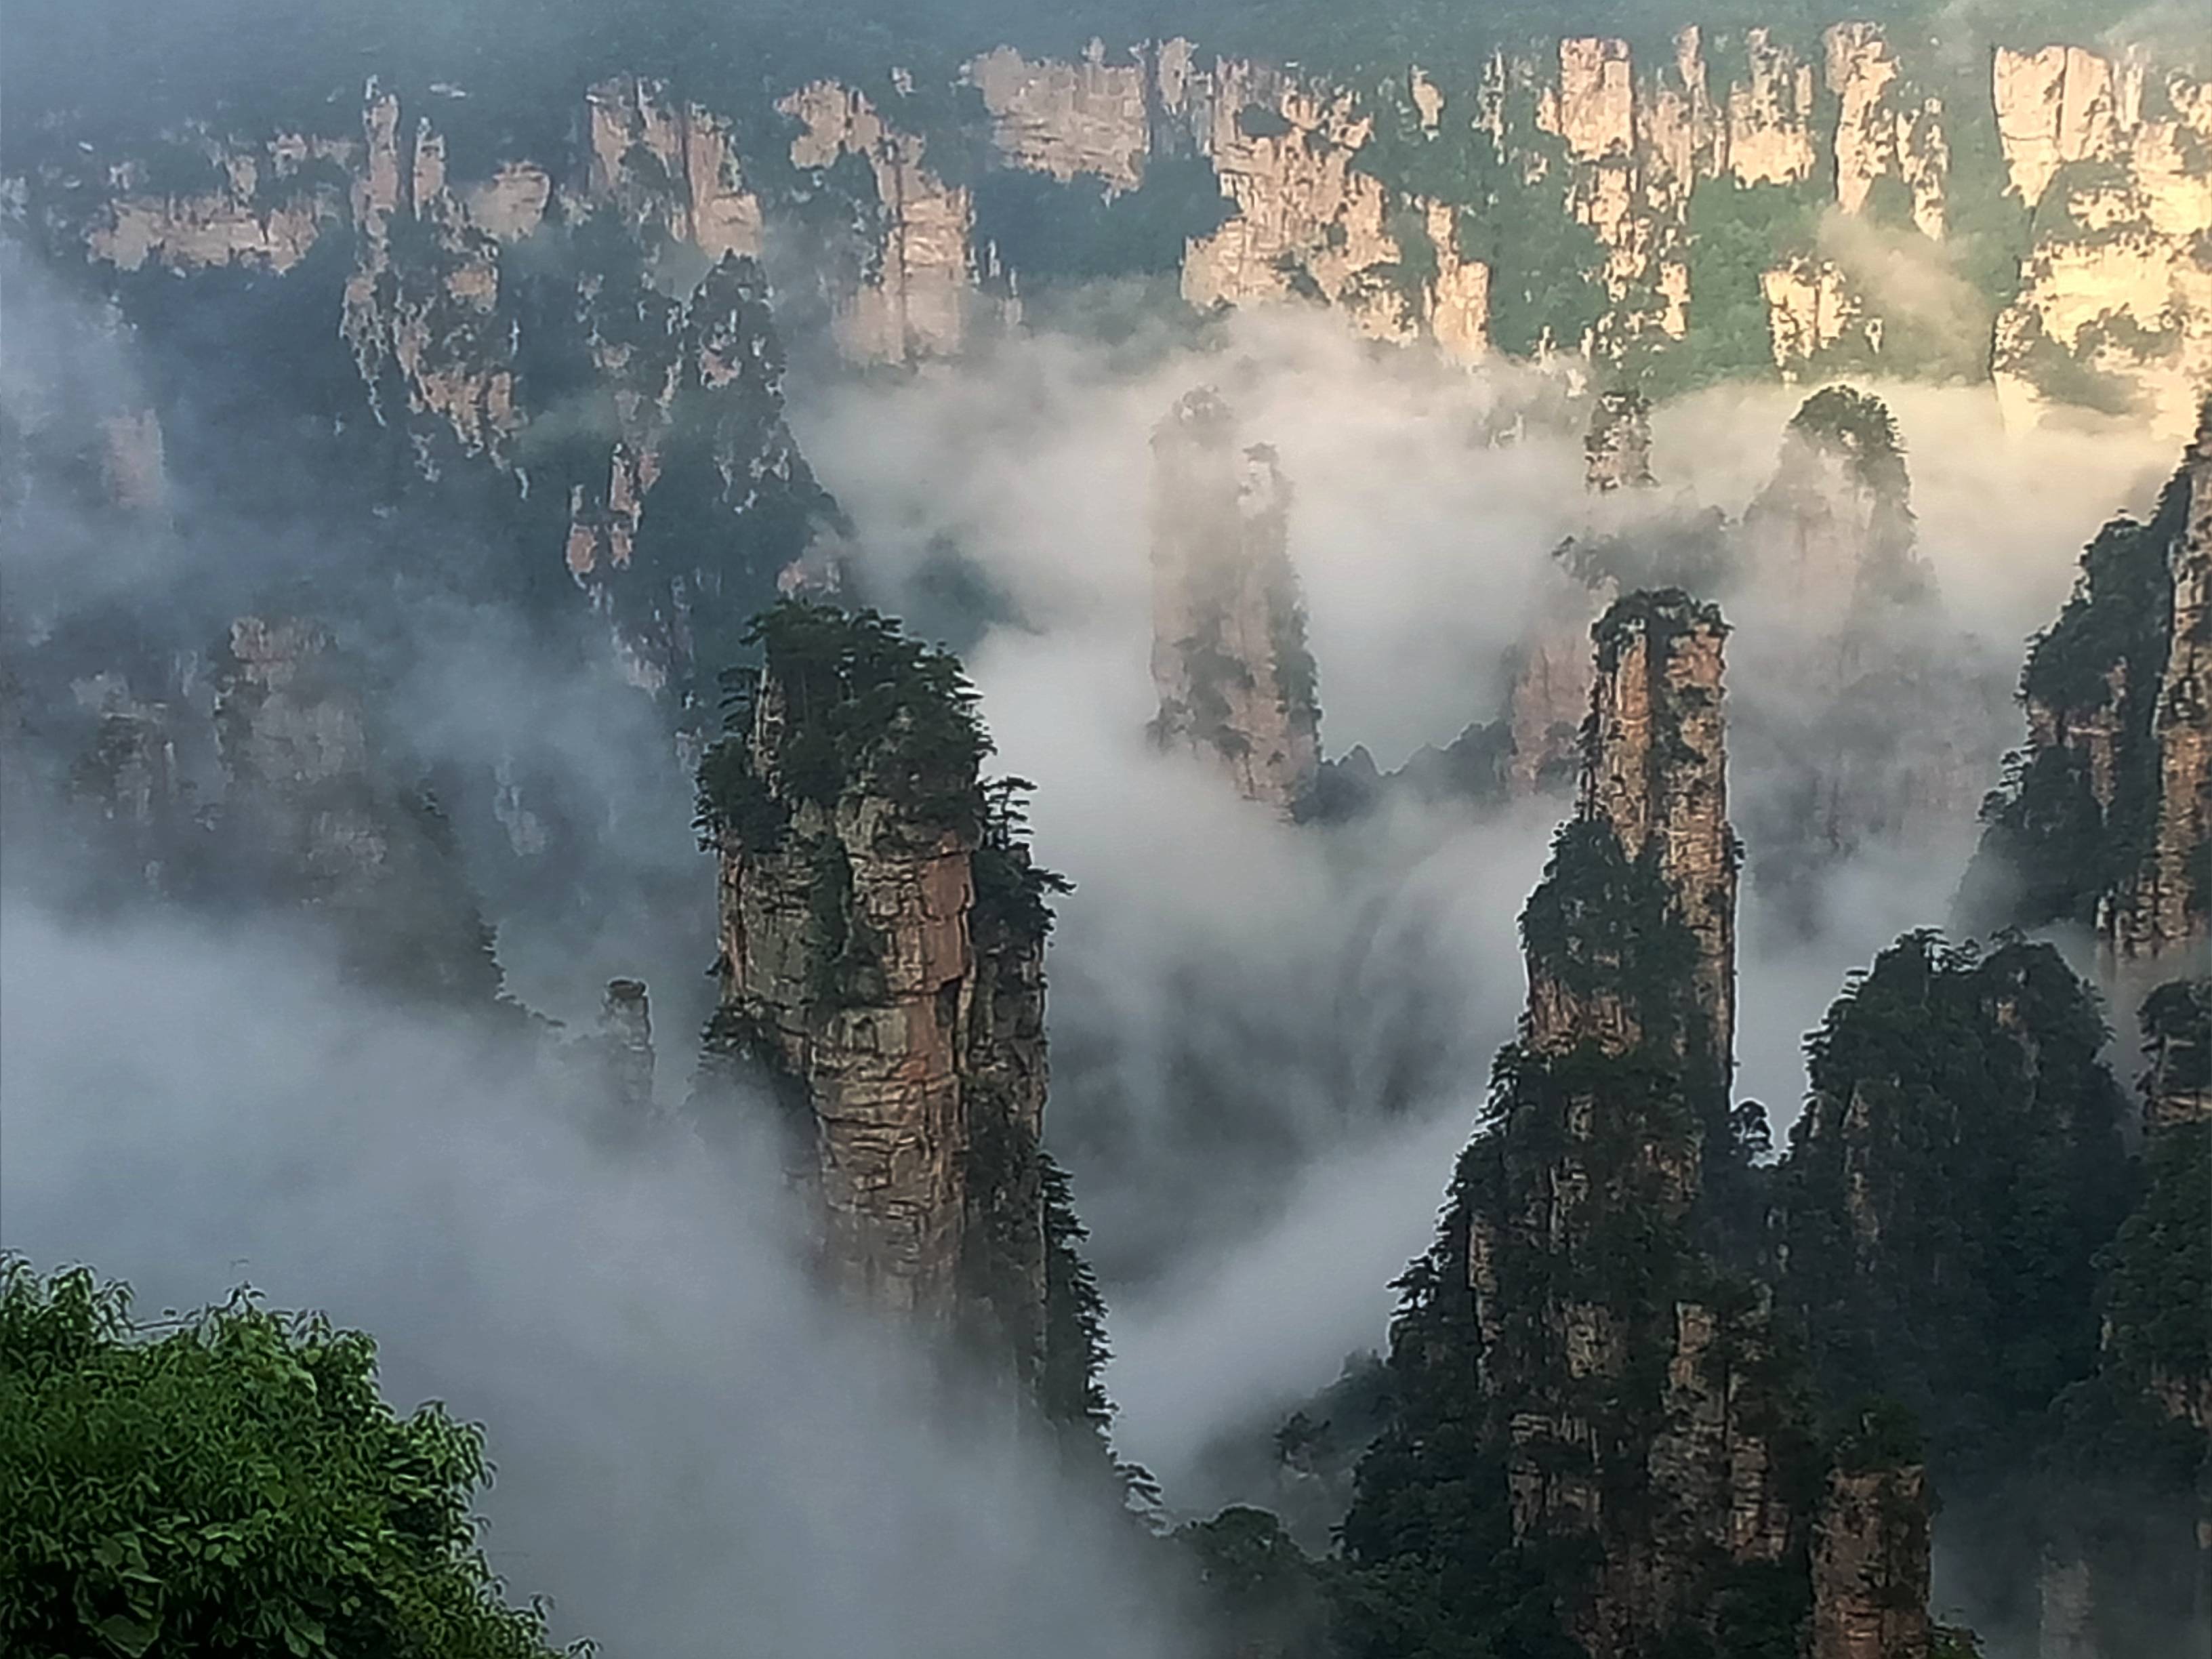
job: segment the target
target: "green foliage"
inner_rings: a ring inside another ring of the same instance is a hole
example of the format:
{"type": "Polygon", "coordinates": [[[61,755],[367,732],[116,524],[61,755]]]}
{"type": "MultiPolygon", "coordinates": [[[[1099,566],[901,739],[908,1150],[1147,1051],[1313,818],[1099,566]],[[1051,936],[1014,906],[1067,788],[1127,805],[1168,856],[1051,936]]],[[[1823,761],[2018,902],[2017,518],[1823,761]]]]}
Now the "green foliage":
{"type": "Polygon", "coordinates": [[[2157,1374],[2178,1380],[2212,1377],[2212,1121],[2174,1125],[2155,1133],[2147,1152],[2145,1191],[2104,1257],[2103,1305],[2112,1363],[2137,1387],[2147,1387],[2157,1374]]]}
{"type": "Polygon", "coordinates": [[[1302,1551],[1276,1516],[1259,1509],[1233,1505],[1206,1521],[1189,1522],[1176,1530],[1173,1540],[1183,1549],[1196,1577],[1212,1639],[1208,1647],[1225,1659],[1331,1659],[1323,1569],[1302,1551]]]}
{"type": "Polygon", "coordinates": [[[155,1327],[131,1322],[127,1290],[78,1268],[43,1278],[12,1256],[0,1260],[0,1647],[12,1653],[160,1659],[167,1654],[219,1659],[547,1659],[543,1613],[506,1607],[477,1543],[470,1502],[488,1477],[482,1432],[432,1403],[402,1419],[377,1392],[374,1343],[319,1318],[270,1313],[242,1292],[223,1305],[155,1327]]]}
{"type": "Polygon", "coordinates": [[[1692,190],[1687,210],[1689,299],[1686,332],[1681,349],[1668,358],[1683,363],[1663,390],[1678,390],[1727,378],[1771,378],[1776,373],[1768,308],[1762,285],[1763,272],[1794,255],[1811,252],[1821,208],[1817,191],[1808,184],[1786,185],[1765,182],[1747,185],[1731,179],[1699,179],[1692,190]]]}
{"type": "Polygon", "coordinates": [[[1103,1451],[1115,1412],[1103,1383],[1103,1370],[1111,1354],[1106,1334],[1104,1299],[1080,1247],[1088,1232],[1075,1212],[1068,1174],[1047,1153],[1039,1152],[1046,1251],[1046,1315],[1044,1354],[1038,1382],[1038,1398],[1046,1419],[1057,1426],[1072,1455],[1085,1457],[1103,1451]]]}
{"type": "Polygon", "coordinates": [[[1848,1413],[1836,1440],[1834,1455],[1837,1467],[1844,1474],[1859,1474],[1898,1468],[1920,1462],[1925,1455],[1924,1440],[1917,1420],[1910,1408],[1894,1400],[1879,1398],[1863,1401],[1848,1413]]]}
{"type": "Polygon", "coordinates": [[[2007,941],[1986,957],[1923,933],[1906,935],[1850,984],[1807,1044],[1811,1093],[1781,1177],[1779,1229],[1787,1249],[1783,1297],[1806,1321],[1821,1380],[1833,1399],[1878,1395],[1902,1401],[1923,1425],[1937,1480],[1972,1483],[2021,1466],[2042,1436],[2051,1401],[2096,1364],[2095,1260],[2126,1210],[2134,1182],[2120,1138],[2128,1103],[2100,1057],[2106,1034],[2094,997],[2049,945],[2007,941]]]}
{"type": "Polygon", "coordinates": [[[1502,1451],[1490,1431],[1480,1377],[1482,1347],[1469,1276],[1468,1219],[1473,1206],[1493,1200],[1499,1148],[1493,1134],[1479,1138],[1462,1156],[1440,1219],[1437,1242],[1393,1286],[1401,1295],[1389,1335],[1390,1419],[1356,1470],[1354,1500],[1339,1533],[1344,1566],[1332,1587],[1340,1643],[1348,1659],[1486,1659],[1503,1652],[1542,1659],[1583,1659],[1560,1625],[1546,1568],[1571,1563],[1541,1560],[1515,1540],[1502,1451]]]}
{"type": "Polygon", "coordinates": [[[1521,917],[1522,939],[1530,962],[1579,998],[1616,995],[1638,1012],[1647,1037],[1657,1043],[1687,1037],[1697,944],[1674,912],[1670,890],[1658,866],[1656,842],[1638,860],[1629,860],[1608,823],[1580,816],[1558,831],[1543,879],[1528,901],[1521,917]]]}
{"type": "MultiPolygon", "coordinates": [[[[1464,118],[1425,125],[1399,73],[1374,83],[1364,101],[1374,119],[1373,135],[1352,161],[1390,188],[1401,205],[1425,198],[1456,205],[1458,253],[1490,265],[1491,336],[1500,350],[1531,356],[1547,342],[1563,349],[1577,349],[1605,310],[1607,297],[1598,278],[1604,256],[1594,234],[1573,216],[1568,204],[1569,160],[1563,141],[1537,125],[1534,89],[1516,82],[1507,91],[1504,116],[1511,155],[1464,118]]],[[[1426,228],[1401,213],[1394,222],[1418,231],[1407,261],[1391,278],[1408,288],[1434,274],[1426,228]]]]}
{"type": "Polygon", "coordinates": [[[995,252],[998,264],[1028,284],[1041,282],[1073,282],[1178,271],[1188,241],[1212,234],[1235,211],[1209,163],[1200,157],[1158,156],[1148,161],[1139,188],[1115,193],[1103,178],[1085,174],[1064,181],[1044,173],[1003,168],[983,174],[975,186],[975,240],[995,252]]]}
{"type": "Polygon", "coordinates": [[[851,789],[885,796],[900,808],[907,828],[923,836],[949,831],[972,839],[982,832],[984,804],[976,769],[991,748],[975,711],[976,695],[957,656],[907,636],[897,621],[871,610],[854,611],[788,598],[756,617],[741,640],[763,658],[760,674],[726,673],[726,735],[702,763],[699,820],[704,834],[736,833],[739,826],[781,830],[763,795],[783,805],[833,809],[851,789]],[[752,752],[757,699],[772,696],[778,714],[770,755],[752,752]]]}
{"type": "Polygon", "coordinates": [[[1974,925],[2033,927],[2063,920],[2090,925],[2101,896],[2117,890],[2138,868],[2154,836],[2160,786],[2152,720],[2171,643],[2172,587],[2167,557],[2184,531],[2189,494],[2185,474],[2176,474],[2148,524],[2122,517],[2107,525],[2085,550],[2075,590],[2054,624],[2032,641],[2021,683],[2021,700],[2073,728],[2087,720],[2112,729],[2112,775],[2109,806],[2098,800],[2088,754],[2079,738],[2039,744],[2008,757],[2003,782],[1982,807],[1984,831],[1966,894],[1974,925]]]}
{"type": "Polygon", "coordinates": [[[975,898],[971,922],[980,946],[1000,939],[1039,945],[1050,933],[1054,921],[1050,896],[1073,891],[1073,884],[1065,876],[1034,863],[1027,842],[1024,799],[1036,787],[1025,779],[1012,777],[994,781],[984,787],[983,832],[971,861],[975,898]]]}

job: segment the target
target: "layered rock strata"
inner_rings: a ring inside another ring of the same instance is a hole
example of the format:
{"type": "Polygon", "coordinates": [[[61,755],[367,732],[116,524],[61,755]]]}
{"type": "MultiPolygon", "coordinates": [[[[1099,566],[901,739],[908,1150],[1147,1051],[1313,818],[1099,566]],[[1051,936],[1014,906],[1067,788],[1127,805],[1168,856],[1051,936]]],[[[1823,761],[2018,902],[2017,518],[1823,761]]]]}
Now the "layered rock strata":
{"type": "Polygon", "coordinates": [[[905,640],[892,623],[792,602],[763,617],[765,665],[727,736],[702,767],[702,814],[720,857],[720,1002],[708,1036],[710,1057],[750,1070],[787,1110],[793,1172],[816,1222],[822,1271],[849,1295],[949,1329],[982,1331],[993,1356],[1030,1379],[1042,1362],[1044,1253],[1040,1141],[1046,1084],[1042,959],[1050,878],[1030,865],[1004,796],[985,794],[976,775],[985,744],[956,662],[905,640]]]}
{"type": "MultiPolygon", "coordinates": [[[[1494,1124],[1468,1149],[1441,1243],[1401,1319],[1395,1364],[1411,1401],[1478,1388],[1480,1442],[1502,1461],[1505,1533],[1528,1560],[1584,1564],[1541,1578],[1561,1632],[1589,1655],[1650,1655],[1711,1634],[1738,1586],[1762,1577],[1802,1584],[1809,1636],[1860,1629],[1869,1591],[1856,1568],[1877,1559],[1926,1582],[1925,1505],[1865,1506],[1845,1482],[1817,1518],[1803,1477],[1817,1463],[1797,1379],[1771,1327],[1768,1294],[1717,1267],[1702,1240],[1720,1237],[1723,1172],[1741,1161],[1729,1113],[1736,845],[1726,821],[1720,617],[1679,592],[1638,592],[1617,603],[1597,626],[1598,663],[1578,806],[1522,919],[1530,992],[1522,1041],[1500,1058],[1494,1124]],[[1470,1353],[1456,1352],[1455,1297],[1468,1296],[1470,1353]]],[[[1820,1650],[1915,1659],[1926,1650],[1902,1625],[1874,1650],[1831,1645],[1820,1650]]],[[[1365,1559],[1358,1505],[1346,1531],[1356,1559],[1365,1559]]],[[[1917,1496],[1902,1475],[1894,1497],[1917,1496]]]]}
{"type": "Polygon", "coordinates": [[[1846,20],[1802,42],[1773,29],[1686,30],[1654,54],[1609,36],[1570,36],[1534,51],[1495,53],[1447,81],[1414,69],[1355,85],[1297,67],[1204,55],[1180,39],[1038,61],[1002,46],[969,60],[957,88],[919,87],[910,75],[763,91],[763,108],[708,107],[643,76],[615,74],[590,86],[559,153],[523,153],[512,143],[453,161],[442,129],[469,130],[471,110],[449,87],[409,110],[376,89],[363,131],[228,135],[196,128],[118,155],[64,145],[33,157],[13,191],[40,228],[114,269],[297,268],[332,230],[349,228],[361,266],[346,324],[371,374],[396,367],[392,401],[452,428],[464,453],[501,449],[520,417],[501,325],[500,248],[603,212],[639,247],[757,256],[774,223],[793,231],[794,286],[820,290],[841,348],[857,362],[901,363],[959,350],[1027,273],[1000,269],[975,217],[977,162],[1064,184],[1095,180],[1109,198],[1145,191],[1164,156],[1203,164],[1232,211],[1190,228],[1174,266],[1186,299],[1200,307],[1318,301],[1380,339],[1426,338],[1462,360],[1503,339],[1514,352],[1736,351],[1716,338],[1739,305],[1765,313],[1768,360],[1792,377],[1877,365],[1981,374],[1993,366],[1978,307],[1997,308],[1993,368],[2008,414],[2032,422],[2075,404],[2130,410],[2184,435],[2212,361],[2212,279],[2192,252],[2212,227],[2212,88],[2142,53],[2000,44],[1971,75],[1875,23],[1846,20]],[[1949,249],[1962,215],[1973,238],[2026,240],[2021,283],[1978,274],[1949,249]],[[1747,272],[1711,254],[1740,231],[1763,235],[1768,264],[1747,272]]]}

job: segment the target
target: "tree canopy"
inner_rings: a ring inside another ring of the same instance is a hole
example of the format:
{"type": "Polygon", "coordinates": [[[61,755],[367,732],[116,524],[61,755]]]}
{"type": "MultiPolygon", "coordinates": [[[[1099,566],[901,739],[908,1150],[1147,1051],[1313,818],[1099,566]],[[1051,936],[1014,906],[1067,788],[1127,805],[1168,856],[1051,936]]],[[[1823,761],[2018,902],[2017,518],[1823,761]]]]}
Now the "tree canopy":
{"type": "Polygon", "coordinates": [[[0,1651],[88,1659],[295,1656],[296,1659],[549,1659],[543,1607],[507,1606],[478,1544],[471,1498],[490,1477],[483,1431],[432,1402],[401,1417],[380,1394],[374,1340],[316,1316],[272,1312],[246,1291],[196,1314],[149,1323],[132,1320],[129,1288],[78,1267],[44,1276],[15,1256],[0,1259],[0,1651]]]}

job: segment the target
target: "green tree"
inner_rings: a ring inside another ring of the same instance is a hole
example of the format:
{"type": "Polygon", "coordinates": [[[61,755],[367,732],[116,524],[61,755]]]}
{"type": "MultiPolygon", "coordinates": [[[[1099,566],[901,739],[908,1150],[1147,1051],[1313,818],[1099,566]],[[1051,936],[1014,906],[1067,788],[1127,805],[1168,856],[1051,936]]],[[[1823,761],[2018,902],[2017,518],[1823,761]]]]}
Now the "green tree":
{"type": "Polygon", "coordinates": [[[220,1307],[150,1325],[131,1320],[129,1290],[79,1267],[44,1277],[14,1255],[0,1260],[0,1652],[82,1659],[547,1659],[543,1609],[507,1607],[478,1547],[470,1500],[489,1477],[483,1433],[432,1402],[401,1418],[378,1392],[374,1341],[316,1316],[270,1312],[242,1291],[220,1307]]]}

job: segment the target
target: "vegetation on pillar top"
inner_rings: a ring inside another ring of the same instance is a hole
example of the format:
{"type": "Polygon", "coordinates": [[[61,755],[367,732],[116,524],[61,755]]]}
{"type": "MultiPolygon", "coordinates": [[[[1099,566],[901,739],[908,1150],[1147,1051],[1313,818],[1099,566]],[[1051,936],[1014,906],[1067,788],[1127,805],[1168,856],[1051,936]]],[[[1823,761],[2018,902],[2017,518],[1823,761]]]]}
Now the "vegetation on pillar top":
{"type": "Polygon", "coordinates": [[[978,696],[955,654],[907,636],[900,622],[876,613],[787,598],[754,619],[743,641],[761,653],[761,666],[725,672],[725,737],[708,752],[700,771],[699,826],[703,833],[759,851],[779,845],[791,811],[803,805],[831,810],[851,791],[884,796],[916,827],[977,840],[985,827],[986,803],[977,769],[992,748],[975,708],[978,696]],[[762,720],[763,698],[773,701],[773,718],[762,720]]]}
{"type": "Polygon", "coordinates": [[[1597,647],[1600,673],[1616,672],[1623,649],[1634,639],[1643,637],[1664,641],[1703,630],[1723,638],[1729,630],[1717,605],[1696,599],[1679,587],[1631,592],[1615,601],[1592,628],[1597,647]]]}
{"type": "Polygon", "coordinates": [[[1893,416],[1883,400],[1846,386],[1826,387],[1808,398],[1789,424],[1788,431],[1818,447],[1847,457],[1863,483],[1879,493],[1903,497],[1910,489],[1902,442],[1893,416]]]}
{"type": "Polygon", "coordinates": [[[2007,757],[2002,781],[1983,805],[1984,835],[1966,892],[1967,925],[2033,927],[2060,921],[2093,925],[2100,902],[2140,867],[2154,834],[2160,790],[2154,726],[2157,695],[2172,645],[2173,587],[2168,556],[2184,533],[2191,493],[2185,474],[2177,473],[2147,523],[2122,516],[2107,524],[2085,550],[2075,589],[2054,624],[2033,639],[2020,684],[2020,697],[2039,724],[2033,743],[2007,757]],[[2094,744],[2109,740],[2109,775],[2100,779],[2094,744]]]}

